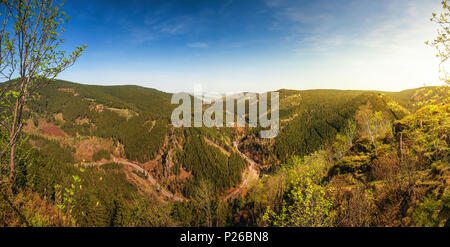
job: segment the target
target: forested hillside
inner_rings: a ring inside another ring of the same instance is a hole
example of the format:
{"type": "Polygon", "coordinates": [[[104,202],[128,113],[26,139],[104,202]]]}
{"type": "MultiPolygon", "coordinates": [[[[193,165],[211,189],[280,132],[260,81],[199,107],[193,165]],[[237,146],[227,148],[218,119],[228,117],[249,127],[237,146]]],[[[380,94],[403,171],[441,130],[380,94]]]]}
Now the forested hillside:
{"type": "Polygon", "coordinates": [[[359,106],[354,117],[354,122],[349,124],[336,135],[332,142],[305,156],[293,156],[284,164],[278,167],[268,176],[258,182],[241,201],[238,213],[245,222],[250,225],[289,226],[448,226],[450,217],[449,162],[449,134],[450,128],[449,87],[419,89],[411,96],[411,100],[422,106],[415,113],[409,114],[399,120],[390,121],[382,111],[377,111],[370,101],[364,105],[359,106]]]}
{"type": "Polygon", "coordinates": [[[349,120],[353,120],[355,114],[358,108],[362,105],[370,102],[374,110],[382,112],[384,118],[388,121],[393,121],[403,118],[413,107],[412,96],[417,90],[408,90],[398,93],[392,93],[361,91],[329,90],[310,90],[306,91],[280,90],[280,112],[281,130],[279,136],[271,143],[261,143],[255,138],[257,133],[253,132],[247,137],[249,141],[244,141],[242,147],[245,150],[257,161],[270,167],[281,162],[286,162],[293,155],[302,156],[315,151],[328,142],[332,141],[336,134],[347,128],[349,124],[349,120]]]}
{"type": "Polygon", "coordinates": [[[91,86],[62,81],[56,81],[38,93],[27,106],[25,132],[19,146],[17,161],[16,198],[3,201],[0,219],[3,225],[154,226],[176,225],[189,226],[271,225],[282,226],[319,226],[440,225],[447,224],[448,214],[448,113],[448,103],[419,104],[432,96],[439,96],[434,88],[422,88],[395,93],[367,91],[315,90],[302,91],[280,90],[280,134],[274,139],[259,139],[259,128],[174,128],[170,123],[170,115],[175,106],[170,104],[171,94],[135,86],[91,86]],[[286,217],[311,204],[311,198],[322,202],[314,205],[311,212],[302,212],[294,222],[286,217]],[[132,168],[127,161],[142,168],[145,172],[132,168]],[[313,220],[311,214],[320,215],[320,221],[313,220]]]}
{"type": "Polygon", "coordinates": [[[130,86],[107,87],[82,85],[61,81],[57,81],[41,91],[39,96],[35,98],[30,105],[30,115],[34,125],[39,128],[39,118],[44,118],[48,122],[53,122],[69,136],[94,136],[107,139],[111,138],[123,144],[126,156],[132,160],[143,162],[154,158],[163,144],[163,140],[167,133],[171,110],[173,109],[170,103],[170,95],[156,90],[130,86]]]}
{"type": "MultiPolygon", "coordinates": [[[[328,1],[199,1],[194,4],[183,1],[122,1],[116,4],[111,1],[18,0],[1,0],[0,5],[0,227],[90,227],[95,226],[136,227],[450,227],[450,76],[447,63],[450,57],[450,1],[441,0],[441,13],[421,14],[436,10],[438,2],[414,0],[389,2],[328,1]],[[238,91],[231,95],[211,97],[214,93],[197,94],[201,86],[194,85],[194,94],[174,94],[136,85],[104,86],[65,81],[58,78],[97,83],[153,81],[157,87],[174,91],[189,88],[187,84],[197,81],[216,91],[238,91]],[[379,88],[387,91],[322,89],[306,90],[277,89],[281,86],[291,88],[379,88]],[[429,41],[421,40],[430,34],[425,21],[437,28],[436,36],[429,41]],[[437,61],[423,51],[424,44],[435,50],[437,61]],[[439,86],[415,88],[396,92],[388,91],[416,87],[423,84],[439,86]],[[183,124],[174,121],[181,116],[183,124]],[[79,60],[86,51],[87,57],[79,60]]],[[[230,237],[241,244],[271,244],[275,238],[267,232],[241,231],[230,237]]],[[[219,235],[187,232],[178,243],[200,243],[207,238],[210,245],[219,235]]]]}

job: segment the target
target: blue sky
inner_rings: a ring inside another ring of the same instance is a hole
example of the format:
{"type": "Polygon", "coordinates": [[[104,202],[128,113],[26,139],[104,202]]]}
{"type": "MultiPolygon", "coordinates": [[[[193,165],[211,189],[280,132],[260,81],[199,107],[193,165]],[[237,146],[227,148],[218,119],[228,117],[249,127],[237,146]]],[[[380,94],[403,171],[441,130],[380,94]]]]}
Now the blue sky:
{"type": "Polygon", "coordinates": [[[202,84],[205,90],[223,92],[276,90],[281,88],[300,89],[328,88],[345,89],[370,89],[392,91],[438,84],[438,65],[434,50],[423,43],[435,36],[436,27],[428,20],[432,12],[439,10],[440,0],[304,0],[297,1],[281,0],[181,0],[177,1],[67,0],[65,9],[71,19],[66,25],[64,49],[69,50],[77,45],[85,44],[89,47],[74,66],[61,74],[59,78],[81,83],[105,85],[134,84],[171,92],[193,91],[194,84],[202,84]]]}

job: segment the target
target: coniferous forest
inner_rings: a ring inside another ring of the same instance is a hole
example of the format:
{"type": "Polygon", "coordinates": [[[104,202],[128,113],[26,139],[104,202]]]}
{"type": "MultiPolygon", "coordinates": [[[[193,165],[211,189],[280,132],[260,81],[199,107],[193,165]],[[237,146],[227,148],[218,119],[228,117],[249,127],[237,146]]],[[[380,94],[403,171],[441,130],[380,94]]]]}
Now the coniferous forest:
{"type": "MultiPolygon", "coordinates": [[[[65,40],[60,36],[63,24],[68,21],[66,14],[54,0],[16,1],[1,1],[1,16],[4,20],[0,38],[0,71],[3,77],[0,86],[0,226],[39,227],[131,226],[164,227],[174,226],[319,227],[450,227],[450,90],[445,76],[439,86],[426,86],[398,91],[317,89],[313,90],[280,89],[267,91],[279,94],[279,134],[274,138],[260,138],[261,126],[250,128],[247,117],[246,127],[175,127],[171,121],[171,114],[178,105],[171,102],[173,93],[132,85],[91,85],[59,79],[60,74],[82,60],[84,54],[90,52],[83,44],[69,53],[59,51],[65,40]]],[[[438,48],[438,57],[443,65],[449,56],[448,44],[450,7],[443,0],[440,13],[431,15],[431,21],[441,27],[437,37],[426,43],[433,48],[438,48]]],[[[207,45],[195,44],[190,47],[207,49],[207,45]]],[[[209,105],[203,105],[203,114],[209,105]]]]}

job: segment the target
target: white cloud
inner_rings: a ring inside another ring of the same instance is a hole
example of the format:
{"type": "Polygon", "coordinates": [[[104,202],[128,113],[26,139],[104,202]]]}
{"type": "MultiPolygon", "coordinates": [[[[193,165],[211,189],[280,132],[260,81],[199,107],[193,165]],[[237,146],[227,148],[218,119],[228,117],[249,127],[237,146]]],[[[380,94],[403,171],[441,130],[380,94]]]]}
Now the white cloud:
{"type": "Polygon", "coordinates": [[[308,70],[304,69],[297,71],[288,72],[287,80],[291,79],[297,82],[316,82],[317,87],[323,88],[325,87],[355,89],[399,90],[421,86],[425,83],[434,85],[439,84],[438,59],[434,57],[434,49],[425,45],[425,41],[431,39],[436,35],[435,31],[437,27],[428,20],[432,12],[440,11],[440,3],[428,1],[392,1],[382,14],[371,16],[358,26],[360,30],[350,32],[355,29],[345,28],[328,32],[316,32],[306,38],[301,39],[297,48],[295,48],[300,60],[306,58],[315,61],[308,64],[308,70]]]}
{"type": "Polygon", "coordinates": [[[187,44],[188,47],[193,48],[208,48],[209,46],[209,44],[200,42],[194,42],[196,43],[191,43],[187,44]]]}
{"type": "MultiPolygon", "coordinates": [[[[267,3],[276,14],[272,28],[276,30],[288,31],[280,45],[286,52],[277,51],[258,52],[246,57],[238,55],[221,57],[222,54],[209,54],[208,58],[197,60],[202,62],[183,63],[174,67],[172,63],[160,65],[159,69],[150,70],[141,68],[120,74],[114,71],[122,69],[100,71],[96,69],[83,77],[88,81],[97,78],[91,83],[96,83],[100,80],[128,82],[151,81],[155,83],[145,85],[169,91],[191,90],[194,83],[204,83],[206,90],[211,90],[225,92],[232,88],[239,91],[255,91],[276,90],[280,88],[305,89],[318,88],[355,89],[370,89],[394,91],[440,83],[438,77],[438,59],[434,57],[435,49],[426,46],[424,42],[436,36],[436,26],[428,20],[432,12],[440,11],[439,0],[421,0],[371,1],[356,0],[336,11],[323,10],[315,6],[303,9],[285,5],[282,0],[272,0],[267,3]],[[371,11],[375,5],[376,10],[371,11]]],[[[179,17],[166,19],[153,15],[146,20],[146,26],[136,29],[131,24],[132,38],[147,40],[157,39],[163,36],[194,32],[197,28],[205,28],[207,21],[179,17]]],[[[264,42],[243,40],[224,44],[227,48],[246,47],[259,47],[264,42]]],[[[204,42],[185,43],[185,46],[204,50],[212,45],[204,42]]],[[[221,47],[221,43],[215,41],[214,48],[221,47]]],[[[339,5],[339,1],[330,1],[339,5]]]]}

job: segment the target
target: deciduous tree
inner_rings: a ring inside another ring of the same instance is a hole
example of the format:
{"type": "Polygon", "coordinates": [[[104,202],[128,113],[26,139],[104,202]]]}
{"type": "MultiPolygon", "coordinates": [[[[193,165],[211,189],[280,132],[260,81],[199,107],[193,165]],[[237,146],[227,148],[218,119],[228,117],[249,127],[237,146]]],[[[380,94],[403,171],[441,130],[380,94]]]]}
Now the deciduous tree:
{"type": "Polygon", "coordinates": [[[24,110],[27,103],[40,88],[44,87],[54,79],[58,74],[72,65],[79,58],[86,46],[77,47],[72,53],[68,54],[59,48],[64,41],[60,36],[63,31],[62,25],[69,20],[62,8],[65,1],[45,0],[1,0],[0,11],[2,19],[0,23],[0,71],[2,78],[6,83],[1,86],[0,97],[2,112],[0,120],[2,131],[8,134],[8,140],[0,152],[0,158],[9,151],[9,178],[10,182],[14,180],[16,144],[21,134],[24,123],[24,110]]]}

